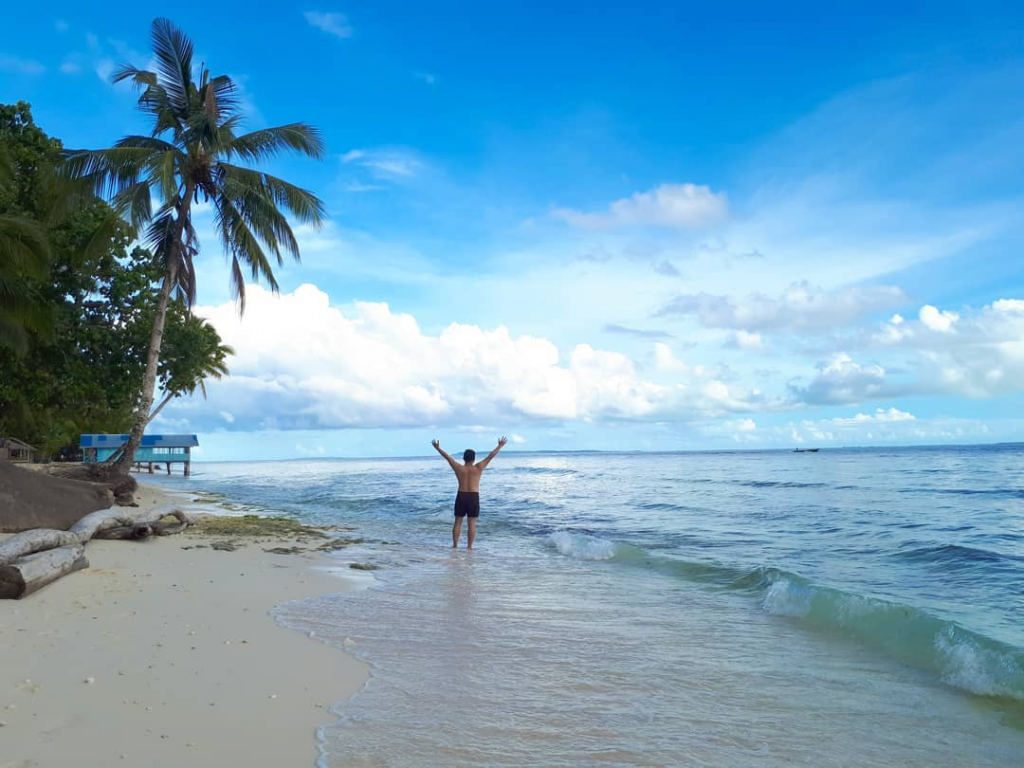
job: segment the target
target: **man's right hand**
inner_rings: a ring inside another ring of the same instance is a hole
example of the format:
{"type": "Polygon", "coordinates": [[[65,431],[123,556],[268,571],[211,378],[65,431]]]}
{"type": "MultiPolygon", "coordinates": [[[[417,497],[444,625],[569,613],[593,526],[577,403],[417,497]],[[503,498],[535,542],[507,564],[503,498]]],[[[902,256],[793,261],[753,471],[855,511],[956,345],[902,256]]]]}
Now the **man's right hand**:
{"type": "Polygon", "coordinates": [[[430,442],[434,448],[439,450],[440,448],[440,444],[438,439],[434,439],[430,442]]]}
{"type": "Polygon", "coordinates": [[[505,436],[503,436],[499,439],[498,444],[499,448],[503,447],[507,444],[508,440],[505,436]]]}

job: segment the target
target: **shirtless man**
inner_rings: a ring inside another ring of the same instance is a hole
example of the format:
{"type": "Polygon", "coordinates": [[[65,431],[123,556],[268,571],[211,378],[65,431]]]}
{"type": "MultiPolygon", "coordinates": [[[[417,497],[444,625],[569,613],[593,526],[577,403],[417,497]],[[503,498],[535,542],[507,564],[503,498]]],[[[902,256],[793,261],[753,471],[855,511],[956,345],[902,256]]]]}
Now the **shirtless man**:
{"type": "Polygon", "coordinates": [[[457,548],[464,516],[469,518],[467,549],[472,549],[476,534],[476,525],[480,510],[479,499],[480,479],[483,471],[506,443],[507,439],[503,435],[496,446],[480,463],[475,463],[475,451],[468,449],[463,454],[464,463],[460,464],[441,448],[438,439],[432,440],[432,445],[448,462],[456,474],[458,481],[458,491],[454,509],[455,519],[452,533],[453,537],[453,548],[457,548]]]}

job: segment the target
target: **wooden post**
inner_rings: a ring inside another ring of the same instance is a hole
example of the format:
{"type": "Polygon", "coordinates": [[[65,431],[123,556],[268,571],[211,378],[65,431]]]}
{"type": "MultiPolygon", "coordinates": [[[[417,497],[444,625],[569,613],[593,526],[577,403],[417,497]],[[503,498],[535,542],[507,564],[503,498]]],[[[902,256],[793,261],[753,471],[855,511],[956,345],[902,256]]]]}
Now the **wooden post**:
{"type": "Polygon", "coordinates": [[[190,461],[186,461],[184,464],[184,476],[189,478],[190,474],[190,461]]]}
{"type": "Polygon", "coordinates": [[[167,475],[171,475],[171,463],[169,460],[166,464],[166,471],[167,475]]]}

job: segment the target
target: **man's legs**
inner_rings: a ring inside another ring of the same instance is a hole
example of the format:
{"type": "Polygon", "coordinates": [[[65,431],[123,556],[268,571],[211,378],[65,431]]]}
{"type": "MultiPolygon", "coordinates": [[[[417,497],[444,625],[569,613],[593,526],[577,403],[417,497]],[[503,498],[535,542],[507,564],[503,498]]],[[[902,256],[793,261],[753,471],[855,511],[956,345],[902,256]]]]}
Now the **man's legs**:
{"type": "MultiPolygon", "coordinates": [[[[456,516],[452,531],[453,541],[453,548],[457,548],[458,542],[460,536],[463,519],[463,516],[456,516]]],[[[475,528],[474,521],[471,521],[470,532],[471,530],[470,539],[470,546],[472,543],[472,532],[475,528]]]]}
{"type": "Polygon", "coordinates": [[[477,517],[470,517],[468,521],[468,544],[467,549],[472,549],[476,534],[477,517]]]}

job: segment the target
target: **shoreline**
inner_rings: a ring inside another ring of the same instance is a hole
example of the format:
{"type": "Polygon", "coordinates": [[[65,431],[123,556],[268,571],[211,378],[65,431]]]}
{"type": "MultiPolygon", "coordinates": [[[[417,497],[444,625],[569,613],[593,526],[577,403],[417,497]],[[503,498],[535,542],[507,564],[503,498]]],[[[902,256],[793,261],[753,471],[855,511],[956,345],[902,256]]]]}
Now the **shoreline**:
{"type": "MultiPolygon", "coordinates": [[[[368,678],[368,667],[351,655],[276,622],[272,612],[280,603],[357,588],[354,583],[316,567],[325,563],[316,552],[271,553],[264,550],[293,548],[297,541],[284,535],[242,541],[230,552],[211,548],[209,536],[187,532],[140,542],[96,540],[87,545],[90,567],[60,580],[22,601],[0,601],[0,644],[5,659],[0,672],[0,768],[61,765],[100,766],[143,764],[163,767],[232,765],[244,749],[246,765],[274,767],[317,764],[320,727],[337,721],[336,706],[360,690],[368,678]]],[[[143,481],[135,497],[141,510],[182,500],[143,481]]]]}

